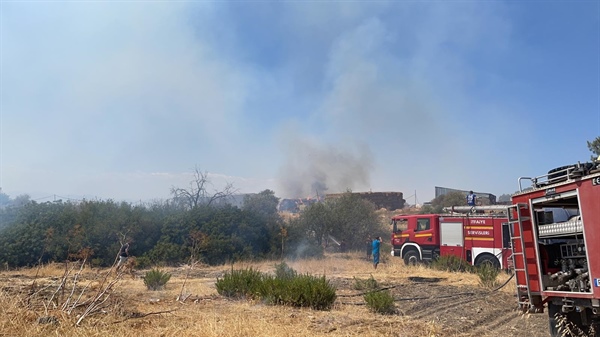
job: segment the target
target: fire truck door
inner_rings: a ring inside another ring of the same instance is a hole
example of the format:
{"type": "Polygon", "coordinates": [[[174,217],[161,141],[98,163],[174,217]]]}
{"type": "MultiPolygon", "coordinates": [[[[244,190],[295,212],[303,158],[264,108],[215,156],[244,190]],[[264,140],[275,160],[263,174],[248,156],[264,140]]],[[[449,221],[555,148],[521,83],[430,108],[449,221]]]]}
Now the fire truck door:
{"type": "Polygon", "coordinates": [[[458,222],[440,222],[440,255],[443,256],[450,255],[454,255],[459,257],[464,258],[463,235],[463,227],[462,223],[458,222]]]}

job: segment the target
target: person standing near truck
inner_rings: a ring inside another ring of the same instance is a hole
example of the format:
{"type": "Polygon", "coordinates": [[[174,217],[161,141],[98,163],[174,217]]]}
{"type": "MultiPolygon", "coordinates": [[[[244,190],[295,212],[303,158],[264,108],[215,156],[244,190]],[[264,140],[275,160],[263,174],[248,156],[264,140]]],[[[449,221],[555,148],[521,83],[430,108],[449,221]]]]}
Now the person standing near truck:
{"type": "Polygon", "coordinates": [[[473,191],[470,191],[466,198],[468,206],[476,206],[476,196],[473,191]]]}
{"type": "Polygon", "coordinates": [[[376,270],[379,263],[380,251],[381,237],[377,237],[372,243],[372,247],[373,265],[376,270]]]}

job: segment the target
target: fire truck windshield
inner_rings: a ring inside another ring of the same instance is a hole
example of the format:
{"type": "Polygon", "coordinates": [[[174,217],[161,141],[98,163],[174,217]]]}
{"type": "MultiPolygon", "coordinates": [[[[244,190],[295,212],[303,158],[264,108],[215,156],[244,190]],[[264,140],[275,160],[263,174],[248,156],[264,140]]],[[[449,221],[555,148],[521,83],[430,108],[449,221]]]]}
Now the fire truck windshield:
{"type": "Polygon", "coordinates": [[[408,220],[406,219],[393,219],[392,222],[393,229],[393,233],[401,232],[402,231],[407,229],[408,227],[408,220]]]}

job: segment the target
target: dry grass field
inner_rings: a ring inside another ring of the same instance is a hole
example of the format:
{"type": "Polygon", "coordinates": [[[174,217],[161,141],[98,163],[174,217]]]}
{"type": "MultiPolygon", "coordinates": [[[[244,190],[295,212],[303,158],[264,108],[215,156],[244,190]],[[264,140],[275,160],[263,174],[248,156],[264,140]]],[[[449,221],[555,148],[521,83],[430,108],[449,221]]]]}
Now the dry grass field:
{"type": "MultiPolygon", "coordinates": [[[[162,269],[173,275],[164,291],[148,291],[141,278],[145,271],[136,271],[134,279],[126,274],[117,279],[109,271],[84,268],[65,271],[65,265],[53,264],[41,268],[4,271],[0,273],[0,336],[179,336],[236,337],[251,336],[463,336],[548,336],[546,314],[524,315],[515,310],[514,285],[512,279],[503,289],[491,291],[480,286],[477,275],[435,271],[421,266],[413,267],[404,266],[401,259],[385,256],[377,271],[360,253],[328,254],[323,260],[286,261],[290,267],[301,273],[326,276],[337,289],[338,298],[332,310],[326,311],[267,305],[259,302],[227,299],[218,295],[215,286],[216,279],[232,268],[239,269],[251,267],[264,272],[273,272],[278,261],[251,263],[239,263],[217,267],[199,266],[162,269]],[[396,301],[397,315],[384,315],[370,312],[366,306],[360,291],[355,289],[356,279],[365,280],[372,276],[383,287],[389,287],[396,301]],[[86,310],[94,297],[98,295],[97,306],[86,314],[86,310]],[[108,291],[101,296],[108,285],[113,285],[108,291]]],[[[501,275],[501,280],[507,280],[509,275],[501,275]]]]}

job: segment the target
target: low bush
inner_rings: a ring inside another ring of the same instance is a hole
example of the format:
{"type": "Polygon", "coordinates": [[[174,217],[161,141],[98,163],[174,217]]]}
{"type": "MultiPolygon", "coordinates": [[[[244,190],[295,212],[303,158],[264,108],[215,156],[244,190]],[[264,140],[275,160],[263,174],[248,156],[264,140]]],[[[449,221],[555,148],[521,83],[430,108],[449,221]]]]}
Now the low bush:
{"type": "Polygon", "coordinates": [[[431,268],[438,270],[453,272],[473,272],[473,267],[469,263],[459,257],[452,255],[448,255],[439,257],[431,263],[431,268]]]}
{"type": "Polygon", "coordinates": [[[378,288],[379,286],[378,282],[374,279],[372,275],[371,274],[370,278],[365,280],[354,277],[354,289],[357,290],[373,290],[378,288]]]}
{"type": "Polygon", "coordinates": [[[144,283],[149,290],[159,290],[163,289],[171,277],[171,274],[162,271],[158,269],[153,269],[148,271],[143,278],[144,283]]]}
{"type": "Polygon", "coordinates": [[[498,285],[497,277],[501,270],[492,265],[487,263],[485,263],[480,266],[476,268],[476,272],[479,278],[480,285],[487,288],[492,288],[498,285]]]}
{"type": "Polygon", "coordinates": [[[337,297],[335,288],[328,282],[324,276],[320,277],[309,275],[298,275],[292,278],[284,279],[269,277],[264,278],[262,287],[261,298],[267,303],[271,304],[288,305],[296,307],[308,307],[318,310],[329,310],[337,297]]]}
{"type": "Polygon", "coordinates": [[[216,284],[217,292],[221,295],[228,297],[239,298],[253,298],[260,293],[259,289],[263,280],[263,274],[256,270],[249,268],[250,269],[237,270],[233,270],[223,275],[223,278],[217,278],[216,284]]]}
{"type": "Polygon", "coordinates": [[[367,293],[363,296],[367,306],[372,312],[383,314],[392,314],[396,313],[396,309],[394,304],[394,300],[389,290],[384,290],[382,291],[372,291],[367,293]]]}
{"type": "Polygon", "coordinates": [[[137,267],[141,269],[144,269],[149,267],[153,265],[154,263],[151,259],[146,256],[141,256],[137,258],[137,267]]]}
{"type": "Polygon", "coordinates": [[[326,310],[331,308],[336,298],[336,290],[324,276],[320,277],[308,275],[300,275],[295,271],[283,263],[276,266],[276,276],[261,273],[250,269],[237,271],[233,270],[229,273],[225,274],[222,279],[217,279],[216,285],[218,293],[224,296],[231,297],[237,297],[256,298],[264,301],[269,304],[278,305],[288,305],[298,307],[308,307],[318,310],[326,310]]]}
{"type": "Polygon", "coordinates": [[[285,262],[278,263],[280,264],[275,265],[275,277],[279,279],[291,279],[297,276],[297,272],[292,268],[288,266],[285,262]]]}

